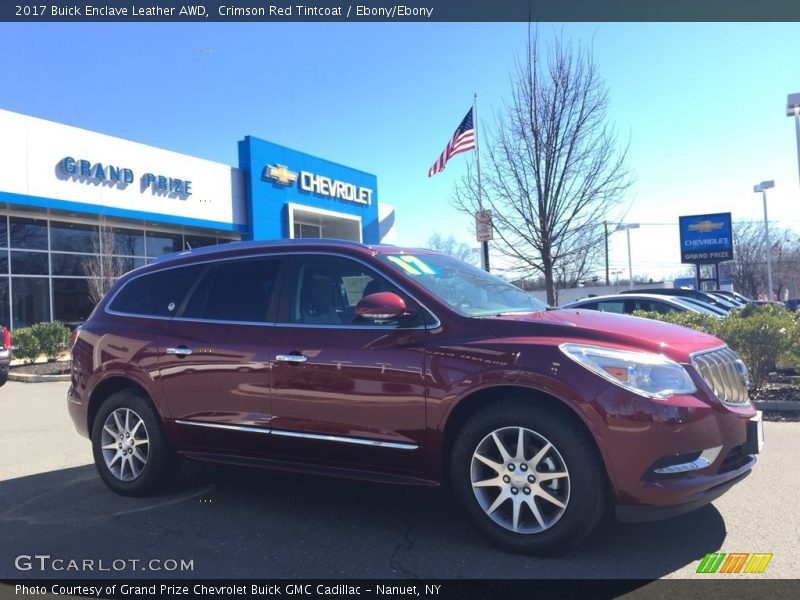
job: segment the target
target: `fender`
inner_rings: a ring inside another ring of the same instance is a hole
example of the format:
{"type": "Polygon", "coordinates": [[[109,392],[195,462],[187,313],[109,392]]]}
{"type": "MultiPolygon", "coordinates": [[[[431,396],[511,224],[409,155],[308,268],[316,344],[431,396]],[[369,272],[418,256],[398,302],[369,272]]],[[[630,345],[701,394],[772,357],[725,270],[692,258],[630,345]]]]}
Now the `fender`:
{"type": "MultiPolygon", "coordinates": [[[[612,466],[606,453],[602,433],[605,419],[597,409],[596,399],[599,394],[592,394],[579,384],[586,381],[586,377],[571,377],[567,374],[559,372],[557,377],[526,369],[519,368],[511,369],[505,368],[488,370],[459,382],[441,398],[429,397],[427,405],[428,423],[428,448],[430,465],[440,465],[445,441],[444,436],[447,425],[454,413],[463,402],[497,388],[510,387],[528,391],[536,395],[545,395],[556,400],[580,420],[591,435],[598,449],[611,481],[615,480],[612,466]],[[576,387],[567,382],[576,382],[576,387]]],[[[443,472],[431,473],[432,478],[441,479],[443,472]]],[[[608,386],[599,389],[595,386],[594,391],[604,392],[608,386]]],[[[565,371],[571,370],[574,366],[565,364],[565,371]]]]}

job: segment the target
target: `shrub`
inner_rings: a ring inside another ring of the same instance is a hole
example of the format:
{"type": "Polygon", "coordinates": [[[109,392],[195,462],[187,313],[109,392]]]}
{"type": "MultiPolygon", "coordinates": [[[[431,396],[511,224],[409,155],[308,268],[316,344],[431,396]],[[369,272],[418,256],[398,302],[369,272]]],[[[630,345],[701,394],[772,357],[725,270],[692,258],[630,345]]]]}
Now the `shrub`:
{"type": "Polygon", "coordinates": [[[39,342],[40,350],[46,355],[48,362],[52,362],[56,361],[61,353],[67,349],[70,335],[69,327],[57,321],[52,322],[43,322],[34,324],[31,328],[33,334],[39,342]]]}
{"type": "Polygon", "coordinates": [[[761,388],[770,372],[775,369],[779,360],[790,361],[797,350],[797,322],[793,315],[781,307],[775,308],[771,306],[754,306],[751,310],[736,311],[722,320],[719,335],[730,347],[736,351],[748,367],[753,388],[757,391],[761,388]]]}
{"type": "Polygon", "coordinates": [[[39,340],[34,334],[31,327],[14,330],[13,334],[14,357],[19,358],[28,363],[33,363],[37,359],[41,352],[41,348],[39,340]]]}

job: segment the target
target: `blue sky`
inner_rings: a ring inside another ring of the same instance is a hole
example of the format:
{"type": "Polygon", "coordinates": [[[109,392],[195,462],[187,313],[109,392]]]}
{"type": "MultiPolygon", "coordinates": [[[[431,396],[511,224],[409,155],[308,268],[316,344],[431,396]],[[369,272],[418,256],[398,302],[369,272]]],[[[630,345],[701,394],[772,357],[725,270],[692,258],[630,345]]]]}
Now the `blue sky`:
{"type": "MultiPolygon", "coordinates": [[[[526,24],[17,24],[1,23],[0,28],[0,107],[235,165],[237,140],[249,134],[377,174],[380,200],[397,206],[398,241],[419,246],[435,231],[474,240],[472,221],[456,212],[449,203],[454,183],[471,157],[456,156],[444,172],[430,179],[425,175],[472,102],[472,93],[479,93],[481,125],[487,128],[509,90],[514,58],[525,47],[526,24]]],[[[769,197],[770,220],[800,231],[800,186],[793,124],[783,113],[787,93],[800,91],[800,28],[795,24],[696,24],[590,24],[540,25],[544,39],[557,32],[576,43],[592,44],[595,59],[610,91],[610,116],[623,140],[630,140],[629,166],[636,179],[626,200],[627,221],[650,224],[632,232],[634,272],[660,275],[678,270],[677,220],[679,215],[731,210],[735,219],[762,219],[761,203],[751,186],[765,178],[777,181],[769,197]]],[[[624,232],[612,235],[612,269],[628,268],[624,232]]]]}

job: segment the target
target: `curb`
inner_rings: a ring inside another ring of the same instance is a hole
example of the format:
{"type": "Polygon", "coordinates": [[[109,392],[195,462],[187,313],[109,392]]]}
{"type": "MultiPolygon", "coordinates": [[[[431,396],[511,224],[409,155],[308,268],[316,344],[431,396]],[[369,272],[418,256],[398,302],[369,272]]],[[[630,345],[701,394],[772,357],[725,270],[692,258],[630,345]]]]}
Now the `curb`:
{"type": "Polygon", "coordinates": [[[22,374],[10,371],[8,377],[9,381],[28,383],[55,382],[66,381],[70,381],[70,374],[50,375],[22,374]]]}
{"type": "Polygon", "coordinates": [[[775,411],[784,412],[782,411],[795,412],[800,411],[800,402],[794,401],[783,401],[778,400],[774,401],[765,401],[761,402],[755,401],[754,404],[758,410],[775,411]]]}

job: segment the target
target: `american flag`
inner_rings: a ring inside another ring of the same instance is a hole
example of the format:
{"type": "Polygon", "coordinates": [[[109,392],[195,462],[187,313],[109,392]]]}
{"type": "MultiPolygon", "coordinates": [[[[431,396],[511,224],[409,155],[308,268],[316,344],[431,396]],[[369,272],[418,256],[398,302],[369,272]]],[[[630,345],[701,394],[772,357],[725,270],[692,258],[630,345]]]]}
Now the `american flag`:
{"type": "Polygon", "coordinates": [[[428,176],[430,177],[444,170],[448,160],[457,154],[471,150],[475,148],[475,134],[473,120],[473,109],[471,108],[462,121],[444,150],[432,167],[428,170],[428,176]]]}

